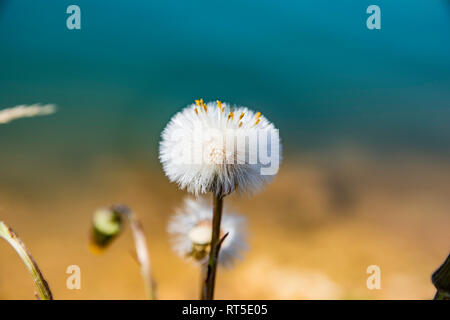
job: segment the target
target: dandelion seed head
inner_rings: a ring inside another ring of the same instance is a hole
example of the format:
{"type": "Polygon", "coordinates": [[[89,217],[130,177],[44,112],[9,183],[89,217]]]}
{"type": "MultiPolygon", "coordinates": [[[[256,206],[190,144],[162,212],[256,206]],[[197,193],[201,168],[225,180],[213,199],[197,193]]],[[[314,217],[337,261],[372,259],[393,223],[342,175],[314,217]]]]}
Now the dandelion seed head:
{"type": "Polygon", "coordinates": [[[226,195],[236,190],[242,192],[256,192],[266,183],[272,180],[275,174],[264,174],[262,168],[268,165],[261,160],[261,154],[270,153],[270,160],[274,159],[279,163],[281,156],[281,145],[279,140],[278,131],[260,112],[255,112],[245,107],[233,107],[226,103],[219,101],[205,103],[201,99],[174,115],[162,133],[162,139],[160,143],[159,155],[164,171],[170,180],[177,183],[181,189],[186,189],[196,195],[203,193],[212,192],[218,195],[226,195]],[[278,147],[272,152],[274,146],[278,147]]]}
{"type": "Polygon", "coordinates": [[[206,245],[210,244],[211,239],[212,235],[212,226],[209,220],[205,220],[197,223],[197,225],[190,230],[188,234],[189,239],[191,240],[193,244],[198,245],[206,245]]]}
{"type": "MultiPolygon", "coordinates": [[[[168,226],[168,231],[171,237],[172,245],[175,252],[180,256],[194,261],[201,264],[206,263],[210,249],[210,245],[212,233],[212,209],[205,199],[201,198],[197,199],[187,198],[183,207],[177,210],[175,214],[170,220],[168,226]]],[[[246,222],[244,217],[234,214],[230,214],[224,211],[222,217],[221,230],[220,234],[223,236],[228,233],[221,246],[219,257],[219,262],[222,266],[231,267],[236,259],[241,259],[243,251],[247,250],[248,247],[246,239],[246,222]]]]}

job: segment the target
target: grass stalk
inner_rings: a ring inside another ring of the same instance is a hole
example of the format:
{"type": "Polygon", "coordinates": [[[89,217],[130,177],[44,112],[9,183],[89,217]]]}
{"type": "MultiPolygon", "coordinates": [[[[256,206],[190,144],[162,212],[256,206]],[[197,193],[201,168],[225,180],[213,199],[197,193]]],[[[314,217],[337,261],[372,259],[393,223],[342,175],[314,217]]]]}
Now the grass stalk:
{"type": "Polygon", "coordinates": [[[0,238],[2,238],[12,246],[19,256],[23,262],[30,273],[35,284],[38,290],[38,294],[35,295],[41,300],[53,300],[52,294],[48,284],[41,272],[37,264],[27,249],[24,244],[15,232],[8,226],[2,221],[0,221],[0,238]]]}
{"type": "Polygon", "coordinates": [[[147,243],[145,235],[143,231],[142,225],[140,221],[133,212],[126,206],[119,205],[112,208],[112,209],[123,216],[128,220],[134,241],[135,245],[137,259],[140,266],[141,275],[143,279],[145,288],[146,295],[149,300],[156,300],[156,292],[153,278],[152,276],[150,258],[148,252],[147,243]]]}

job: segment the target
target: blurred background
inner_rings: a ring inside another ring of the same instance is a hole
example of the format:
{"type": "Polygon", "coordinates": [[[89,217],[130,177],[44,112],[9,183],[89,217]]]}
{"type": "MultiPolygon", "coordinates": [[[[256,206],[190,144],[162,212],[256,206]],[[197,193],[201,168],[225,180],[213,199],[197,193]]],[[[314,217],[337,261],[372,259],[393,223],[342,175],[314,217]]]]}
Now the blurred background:
{"type": "MultiPolygon", "coordinates": [[[[185,195],[165,178],[158,160],[158,136],[172,115],[195,99],[221,100],[259,110],[279,128],[284,147],[284,160],[276,180],[255,198],[232,196],[226,201],[230,210],[248,215],[251,251],[232,270],[219,270],[216,298],[244,299],[429,299],[435,294],[429,277],[450,252],[450,2],[445,0],[427,1],[245,1],[62,1],[0,0],[0,110],[20,104],[53,103],[59,107],[56,115],[15,121],[0,127],[0,217],[20,235],[36,259],[49,282],[56,299],[143,299],[144,290],[133,254],[133,244],[129,230],[101,256],[92,255],[87,248],[91,216],[96,208],[120,202],[129,204],[141,218],[146,231],[160,299],[197,299],[199,276],[195,267],[179,259],[171,250],[165,229],[168,219],[185,195]],[[81,267],[82,290],[66,289],[66,268],[73,263],[81,267]],[[81,7],[81,30],[66,29],[66,8],[73,3],[81,7]],[[381,30],[368,30],[366,8],[373,3],[381,7],[381,30]],[[381,290],[368,290],[366,269],[370,264],[381,267],[381,290]]],[[[0,299],[34,299],[32,280],[16,254],[3,240],[0,244],[0,299]]]]}

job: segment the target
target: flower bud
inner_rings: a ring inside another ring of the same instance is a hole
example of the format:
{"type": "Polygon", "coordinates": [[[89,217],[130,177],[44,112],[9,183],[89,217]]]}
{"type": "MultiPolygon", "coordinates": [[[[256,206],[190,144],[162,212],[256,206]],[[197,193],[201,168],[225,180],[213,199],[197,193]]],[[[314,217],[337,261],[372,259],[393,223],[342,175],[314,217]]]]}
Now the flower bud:
{"type": "Polygon", "coordinates": [[[112,210],[103,208],[96,211],[94,214],[92,222],[91,241],[91,250],[95,253],[101,253],[120,233],[122,229],[123,225],[123,220],[120,213],[112,210]]]}

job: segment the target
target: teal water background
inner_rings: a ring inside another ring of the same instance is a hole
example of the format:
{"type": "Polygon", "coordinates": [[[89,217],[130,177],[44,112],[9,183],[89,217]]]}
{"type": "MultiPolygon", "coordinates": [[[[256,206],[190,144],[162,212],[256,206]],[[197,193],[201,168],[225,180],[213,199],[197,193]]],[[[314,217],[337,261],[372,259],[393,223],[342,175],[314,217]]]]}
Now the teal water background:
{"type": "Polygon", "coordinates": [[[446,154],[450,149],[450,1],[439,0],[407,1],[265,1],[49,1],[0,0],[0,109],[20,104],[55,103],[60,108],[55,116],[19,120],[0,127],[0,160],[5,175],[12,163],[18,161],[80,164],[87,163],[97,155],[140,156],[156,162],[159,134],[174,113],[197,98],[220,100],[247,106],[259,110],[275,123],[279,129],[287,152],[324,149],[343,144],[353,144],[381,152],[404,150],[425,154],[446,154]],[[72,3],[81,7],[82,30],[66,29],[66,9],[72,3]],[[381,7],[381,30],[367,30],[365,9],[373,3],[381,7]]]}

